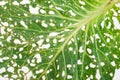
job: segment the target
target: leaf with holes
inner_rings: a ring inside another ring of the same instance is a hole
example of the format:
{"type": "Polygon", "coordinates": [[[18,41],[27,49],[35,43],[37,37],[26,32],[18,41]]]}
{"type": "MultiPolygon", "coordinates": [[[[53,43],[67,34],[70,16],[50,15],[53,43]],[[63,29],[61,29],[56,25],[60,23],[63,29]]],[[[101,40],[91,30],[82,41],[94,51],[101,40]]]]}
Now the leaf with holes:
{"type": "Polygon", "coordinates": [[[1,0],[0,3],[0,76],[1,80],[3,79],[10,80],[119,80],[120,78],[118,75],[120,72],[120,32],[120,0],[1,0]]]}

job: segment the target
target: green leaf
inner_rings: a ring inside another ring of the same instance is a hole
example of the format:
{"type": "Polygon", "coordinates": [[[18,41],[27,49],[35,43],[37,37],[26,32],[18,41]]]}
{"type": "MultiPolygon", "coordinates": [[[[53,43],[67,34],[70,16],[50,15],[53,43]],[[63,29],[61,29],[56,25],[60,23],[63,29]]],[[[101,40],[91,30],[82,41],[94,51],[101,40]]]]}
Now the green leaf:
{"type": "Polygon", "coordinates": [[[117,71],[119,71],[120,67],[120,38],[120,0],[22,0],[2,0],[0,3],[0,77],[7,79],[14,80],[112,80],[116,80],[117,71]]]}

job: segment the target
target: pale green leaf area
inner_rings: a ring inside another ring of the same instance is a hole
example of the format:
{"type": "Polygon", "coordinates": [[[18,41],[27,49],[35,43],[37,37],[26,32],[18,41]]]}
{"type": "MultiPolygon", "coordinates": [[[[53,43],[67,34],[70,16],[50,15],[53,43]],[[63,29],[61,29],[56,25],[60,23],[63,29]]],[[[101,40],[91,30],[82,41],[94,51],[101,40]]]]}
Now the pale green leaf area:
{"type": "Polygon", "coordinates": [[[120,0],[0,0],[0,77],[6,80],[120,80],[120,0]]]}

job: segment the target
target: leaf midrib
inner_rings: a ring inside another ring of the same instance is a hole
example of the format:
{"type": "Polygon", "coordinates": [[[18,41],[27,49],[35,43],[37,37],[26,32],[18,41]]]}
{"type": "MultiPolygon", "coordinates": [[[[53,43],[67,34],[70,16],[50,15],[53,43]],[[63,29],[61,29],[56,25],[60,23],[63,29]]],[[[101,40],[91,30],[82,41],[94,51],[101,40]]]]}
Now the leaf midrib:
{"type": "Polygon", "coordinates": [[[94,11],[89,14],[88,17],[87,17],[84,19],[80,21],[78,22],[80,23],[76,23],[70,26],[76,27],[75,28],[71,34],[70,33],[70,37],[69,35],[68,37],[61,47],[60,48],[56,53],[56,54],[51,60],[48,64],[48,65],[45,69],[43,73],[42,73],[38,79],[42,77],[46,72],[50,66],[59,55],[66,45],[71,38],[77,34],[77,33],[82,27],[83,26],[95,19],[97,17],[98,17],[103,13],[109,8],[112,6],[110,5],[112,5],[118,0],[113,0],[111,3],[111,0],[109,0],[107,1],[94,12],[94,11]],[[111,4],[108,4],[109,3],[111,4]]]}

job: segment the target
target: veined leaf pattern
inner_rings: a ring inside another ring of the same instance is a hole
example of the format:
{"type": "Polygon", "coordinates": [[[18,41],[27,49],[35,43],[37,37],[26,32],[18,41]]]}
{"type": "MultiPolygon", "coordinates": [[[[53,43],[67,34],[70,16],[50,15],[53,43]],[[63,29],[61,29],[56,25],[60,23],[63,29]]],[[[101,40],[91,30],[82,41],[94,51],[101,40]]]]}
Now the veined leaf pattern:
{"type": "Polygon", "coordinates": [[[116,80],[115,75],[117,74],[115,73],[120,67],[120,27],[120,0],[2,0],[0,3],[0,77],[12,80],[112,80],[116,80]]]}

